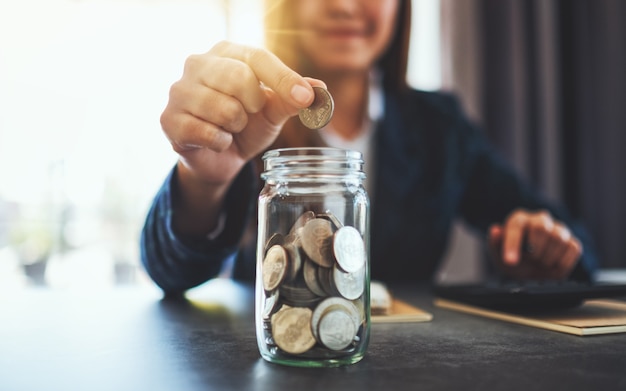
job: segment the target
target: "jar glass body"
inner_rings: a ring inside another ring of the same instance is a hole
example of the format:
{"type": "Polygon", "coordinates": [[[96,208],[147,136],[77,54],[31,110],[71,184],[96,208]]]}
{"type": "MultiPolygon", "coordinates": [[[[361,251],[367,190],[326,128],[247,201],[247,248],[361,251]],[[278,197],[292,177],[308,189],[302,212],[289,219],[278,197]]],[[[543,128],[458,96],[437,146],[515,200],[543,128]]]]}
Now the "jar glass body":
{"type": "Polygon", "coordinates": [[[338,366],[357,362],[363,358],[368,345],[370,332],[369,200],[362,183],[364,178],[361,154],[357,152],[330,148],[274,149],[263,156],[265,167],[262,177],[266,183],[258,199],[258,231],[256,285],[256,331],[258,346],[262,357],[267,361],[296,366],[338,366]]]}

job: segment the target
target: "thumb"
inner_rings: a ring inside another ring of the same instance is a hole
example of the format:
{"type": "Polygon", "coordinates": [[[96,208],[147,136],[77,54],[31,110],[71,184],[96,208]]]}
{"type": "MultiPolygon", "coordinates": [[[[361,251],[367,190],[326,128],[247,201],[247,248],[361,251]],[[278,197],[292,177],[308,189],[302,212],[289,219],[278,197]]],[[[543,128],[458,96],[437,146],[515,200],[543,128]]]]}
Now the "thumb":
{"type": "MultiPolygon", "coordinates": [[[[294,106],[282,98],[274,91],[264,86],[267,99],[263,113],[266,119],[271,125],[280,126],[289,118],[298,114],[299,107],[294,106]]],[[[312,87],[318,87],[327,88],[325,83],[321,80],[305,77],[304,80],[312,87]]],[[[306,93],[303,89],[302,94],[306,93]]],[[[312,100],[314,94],[311,97],[312,100]]],[[[308,90],[306,92],[308,95],[308,90]]]]}
{"type": "MultiPolygon", "coordinates": [[[[271,145],[278,135],[282,127],[287,120],[298,113],[298,108],[293,106],[285,101],[273,90],[265,85],[261,85],[265,95],[265,103],[261,111],[255,113],[249,114],[248,128],[251,131],[245,131],[236,135],[236,142],[242,157],[249,159],[256,155],[271,145]]],[[[325,88],[326,86],[323,82],[315,79],[305,78],[306,82],[312,87],[317,86],[325,88]]]]}

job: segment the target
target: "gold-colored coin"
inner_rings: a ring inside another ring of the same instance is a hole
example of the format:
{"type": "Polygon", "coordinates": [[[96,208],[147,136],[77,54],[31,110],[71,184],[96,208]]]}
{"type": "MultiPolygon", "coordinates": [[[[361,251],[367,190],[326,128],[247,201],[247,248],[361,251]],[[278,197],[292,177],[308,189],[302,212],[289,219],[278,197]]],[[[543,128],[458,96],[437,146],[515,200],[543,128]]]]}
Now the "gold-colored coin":
{"type": "Polygon", "coordinates": [[[310,290],[318,296],[322,297],[327,295],[320,284],[318,280],[318,265],[313,262],[307,258],[304,263],[303,271],[303,275],[305,283],[310,290]]]}
{"type": "Polygon", "coordinates": [[[338,295],[333,285],[332,280],[332,276],[333,268],[319,267],[317,269],[317,280],[321,288],[326,294],[326,296],[331,296],[338,295]]]}
{"type": "Polygon", "coordinates": [[[285,241],[285,238],[279,233],[275,233],[270,237],[265,245],[265,252],[267,252],[272,246],[277,245],[283,245],[285,241]]]}
{"type": "Polygon", "coordinates": [[[343,227],[343,225],[339,219],[331,212],[330,211],[326,211],[325,213],[318,214],[317,217],[322,218],[328,219],[333,225],[335,230],[337,230],[342,227],[343,227]]]}
{"type": "Polygon", "coordinates": [[[262,265],[262,278],[264,290],[271,291],[277,288],[281,283],[285,277],[288,265],[288,256],[286,251],[281,245],[273,245],[268,251],[262,265]]]}
{"type": "Polygon", "coordinates": [[[315,94],[315,98],[312,104],[307,108],[299,110],[299,117],[301,122],[307,127],[311,129],[319,129],[327,125],[331,120],[334,110],[334,101],[328,90],[320,87],[312,87],[315,94]]]}
{"type": "Polygon", "coordinates": [[[301,241],[303,250],[310,259],[322,267],[331,268],[334,262],[332,251],[332,243],[333,233],[330,221],[320,218],[316,218],[306,222],[305,226],[303,227],[301,241]]]}
{"type": "Polygon", "coordinates": [[[290,281],[294,281],[302,268],[302,256],[301,258],[299,247],[292,243],[288,243],[283,246],[287,254],[289,259],[286,278],[290,281]]]}
{"type": "Polygon", "coordinates": [[[314,346],[316,341],[310,328],[312,312],[309,308],[301,308],[295,307],[282,310],[273,315],[271,320],[272,328],[272,335],[275,342],[279,348],[288,353],[294,354],[298,354],[306,352],[314,346]]]}
{"type": "Polygon", "coordinates": [[[308,221],[313,219],[316,217],[315,213],[311,211],[306,211],[308,212],[303,213],[295,222],[289,232],[291,234],[297,234],[298,230],[302,228],[308,221]]]}

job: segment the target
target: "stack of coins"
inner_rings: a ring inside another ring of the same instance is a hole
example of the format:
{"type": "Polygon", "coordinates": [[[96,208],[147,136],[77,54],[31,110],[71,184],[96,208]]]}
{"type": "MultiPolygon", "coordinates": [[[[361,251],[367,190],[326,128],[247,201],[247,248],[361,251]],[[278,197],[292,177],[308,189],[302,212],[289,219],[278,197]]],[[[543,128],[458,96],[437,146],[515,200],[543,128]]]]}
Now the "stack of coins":
{"type": "Polygon", "coordinates": [[[317,214],[309,211],[301,215],[287,234],[273,233],[265,244],[261,278],[265,295],[262,311],[265,323],[266,341],[269,347],[275,346],[286,353],[294,355],[302,354],[315,347],[336,353],[352,349],[360,342],[359,332],[366,319],[363,296],[367,282],[366,251],[363,239],[358,230],[350,226],[345,226],[330,212],[317,214]]]}

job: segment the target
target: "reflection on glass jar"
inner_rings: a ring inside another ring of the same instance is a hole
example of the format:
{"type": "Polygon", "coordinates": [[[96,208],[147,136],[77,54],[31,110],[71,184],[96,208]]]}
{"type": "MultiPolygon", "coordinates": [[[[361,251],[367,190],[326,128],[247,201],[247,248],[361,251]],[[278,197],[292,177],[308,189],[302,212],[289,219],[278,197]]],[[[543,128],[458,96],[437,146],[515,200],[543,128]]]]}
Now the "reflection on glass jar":
{"type": "Polygon", "coordinates": [[[268,361],[297,366],[336,366],[354,363],[363,358],[369,341],[370,319],[369,284],[369,200],[363,185],[364,177],[362,156],[358,152],[331,148],[274,149],[263,156],[265,170],[260,177],[266,182],[259,199],[256,295],[256,328],[258,344],[262,357],[268,361]]]}

